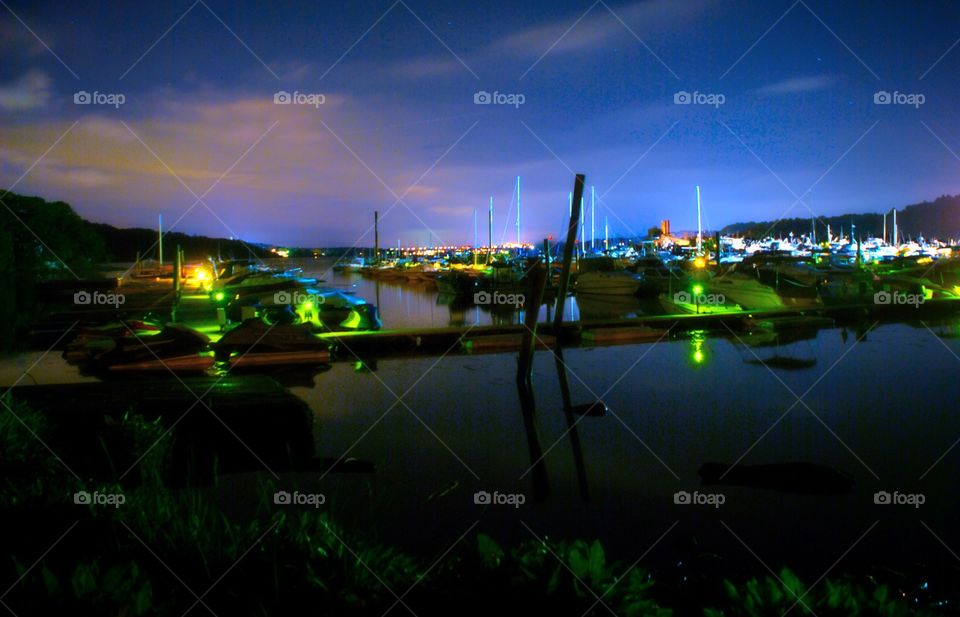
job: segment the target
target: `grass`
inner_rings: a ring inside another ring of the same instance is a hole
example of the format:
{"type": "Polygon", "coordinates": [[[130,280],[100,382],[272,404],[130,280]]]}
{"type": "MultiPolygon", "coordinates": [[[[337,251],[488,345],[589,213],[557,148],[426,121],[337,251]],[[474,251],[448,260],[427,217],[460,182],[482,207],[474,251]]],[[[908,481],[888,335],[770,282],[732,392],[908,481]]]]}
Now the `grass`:
{"type": "Polygon", "coordinates": [[[162,481],[172,446],[170,438],[157,441],[164,428],[129,414],[118,428],[128,454],[145,455],[133,482],[95,486],[102,493],[123,493],[127,502],[120,508],[73,504],[72,493],[83,488],[38,441],[49,431],[44,416],[8,398],[0,420],[0,454],[5,473],[0,502],[5,519],[3,581],[17,581],[3,601],[20,616],[61,612],[106,615],[181,615],[192,605],[191,614],[213,612],[220,615],[273,615],[305,612],[312,615],[409,615],[408,606],[419,616],[516,613],[574,615],[614,613],[620,617],[667,616],[674,614],[701,614],[707,617],[781,615],[801,596],[804,601],[792,609],[793,614],[842,615],[921,615],[890,588],[864,580],[824,580],[810,590],[787,568],[780,573],[784,585],[770,577],[740,581],[712,580],[716,593],[709,598],[680,598],[685,591],[636,566],[609,559],[600,541],[545,539],[506,547],[484,534],[472,535],[438,563],[375,541],[371,533],[339,523],[324,510],[277,507],[272,503],[273,485],[264,482],[254,515],[239,519],[228,515],[197,489],[170,490],[162,481]],[[79,524],[38,561],[44,550],[78,518],[79,524]]]}

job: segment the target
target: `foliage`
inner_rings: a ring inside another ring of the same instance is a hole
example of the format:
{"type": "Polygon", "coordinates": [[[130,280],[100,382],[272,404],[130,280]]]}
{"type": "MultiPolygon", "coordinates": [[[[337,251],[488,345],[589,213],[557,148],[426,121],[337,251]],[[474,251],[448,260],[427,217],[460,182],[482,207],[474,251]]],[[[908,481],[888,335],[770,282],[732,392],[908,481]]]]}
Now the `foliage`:
{"type": "MultiPolygon", "coordinates": [[[[911,237],[915,239],[921,234],[929,238],[939,237],[943,241],[956,237],[960,230],[957,222],[960,218],[960,196],[944,195],[933,201],[910,205],[897,210],[898,226],[901,237],[911,237]]],[[[847,214],[836,216],[816,217],[816,230],[819,240],[826,236],[826,226],[830,225],[832,234],[839,235],[842,227],[846,236],[850,233],[851,224],[856,226],[857,235],[864,238],[871,236],[881,237],[883,230],[884,222],[882,213],[847,214]]],[[[785,236],[792,232],[798,236],[811,233],[811,218],[790,218],[771,221],[737,223],[726,226],[721,230],[723,234],[757,238],[767,235],[785,236]]],[[[892,233],[892,215],[888,204],[877,209],[886,208],[888,214],[886,223],[888,235],[892,233]]]]}
{"type": "Polygon", "coordinates": [[[768,576],[761,580],[753,578],[738,586],[728,580],[724,582],[729,602],[723,609],[709,608],[705,610],[706,617],[757,617],[780,616],[789,611],[798,615],[809,615],[847,617],[867,616],[896,617],[911,615],[932,615],[936,613],[917,610],[893,595],[885,585],[870,589],[845,581],[834,581],[827,579],[815,587],[807,588],[789,568],[783,567],[778,580],[768,576]]]}
{"type": "Polygon", "coordinates": [[[38,197],[28,197],[4,191],[0,196],[0,295],[4,300],[0,305],[0,350],[13,347],[18,331],[28,323],[35,306],[35,286],[38,281],[89,276],[106,255],[102,239],[64,202],[48,202],[38,197]]]}
{"type": "Polygon", "coordinates": [[[48,436],[48,424],[43,414],[16,400],[8,393],[0,399],[0,468],[4,486],[0,492],[0,508],[25,507],[35,507],[61,501],[79,487],[72,475],[64,474],[62,464],[54,458],[44,445],[48,436]]]}
{"type": "MultiPolygon", "coordinates": [[[[4,601],[21,615],[69,612],[111,615],[180,614],[200,597],[219,614],[289,614],[308,605],[321,615],[380,615],[409,606],[420,616],[496,614],[508,606],[516,614],[602,614],[609,610],[622,617],[671,616],[655,578],[638,566],[609,559],[600,541],[533,539],[507,548],[481,532],[435,563],[371,539],[370,534],[338,524],[326,511],[274,506],[272,483],[262,484],[254,511],[242,515],[230,514],[203,488],[170,489],[162,484],[172,445],[160,424],[129,413],[119,427],[128,447],[140,458],[140,479],[134,486],[102,486],[103,492],[123,492],[127,502],[120,507],[76,506],[67,495],[78,486],[39,440],[50,434],[43,415],[7,397],[3,401],[11,410],[0,414],[0,459],[6,467],[2,514],[25,524],[7,526],[4,539],[9,556],[0,574],[16,583],[4,601]],[[38,562],[34,536],[54,537],[79,517],[78,530],[64,535],[38,562]],[[18,465],[30,465],[26,473],[15,473],[18,465]]],[[[802,596],[791,612],[824,616],[918,615],[884,586],[827,580],[809,588],[786,567],[777,578],[751,579],[739,584],[724,580],[727,601],[704,611],[708,617],[782,615],[802,596]]]]}

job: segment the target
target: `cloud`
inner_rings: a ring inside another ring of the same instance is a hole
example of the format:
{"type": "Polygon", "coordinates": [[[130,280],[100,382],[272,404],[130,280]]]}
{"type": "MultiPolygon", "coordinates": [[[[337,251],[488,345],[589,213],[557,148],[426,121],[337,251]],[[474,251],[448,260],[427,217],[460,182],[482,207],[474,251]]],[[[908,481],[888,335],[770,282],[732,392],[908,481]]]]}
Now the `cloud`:
{"type": "MultiPolygon", "coordinates": [[[[68,132],[74,118],[38,118],[12,126],[0,126],[0,184],[9,184],[27,170],[59,137],[64,136],[18,185],[20,190],[67,201],[87,218],[124,225],[149,225],[159,211],[172,222],[194,204],[197,196],[216,185],[203,200],[217,215],[198,204],[176,228],[187,232],[242,236],[254,240],[291,240],[301,245],[350,241],[366,230],[375,207],[383,211],[397,200],[373,174],[401,195],[441,153],[419,143],[428,137],[408,128],[372,131],[358,130],[369,126],[370,112],[362,102],[332,92],[319,109],[306,105],[274,105],[272,92],[231,97],[159,96],[140,115],[122,118],[132,132],[111,112],[87,108],[77,110],[79,123],[68,132]],[[416,155],[383,146],[408,142],[416,155]],[[323,124],[335,131],[345,146],[323,124]]],[[[445,187],[431,184],[433,178],[443,178],[441,164],[404,196],[405,204],[427,220],[427,208],[443,200],[445,187]]],[[[423,225],[404,206],[396,206],[385,223],[391,229],[423,229],[423,225]]]]}
{"type": "Polygon", "coordinates": [[[825,75],[808,76],[788,78],[762,87],[757,89],[756,92],[762,95],[771,96],[802,93],[823,90],[832,87],[834,80],[832,77],[825,75]]]}
{"type": "Polygon", "coordinates": [[[538,57],[549,49],[549,54],[598,49],[617,44],[628,38],[634,40],[630,30],[643,39],[655,32],[677,30],[681,23],[701,13],[706,6],[708,0],[645,0],[621,6],[610,6],[613,14],[601,4],[596,4],[580,21],[576,21],[580,14],[517,32],[494,43],[494,48],[517,55],[538,57]]]}
{"type": "Polygon", "coordinates": [[[15,81],[11,83],[0,85],[0,109],[8,111],[19,111],[35,109],[45,106],[49,100],[51,80],[46,73],[38,70],[32,70],[25,74],[15,81]]]}

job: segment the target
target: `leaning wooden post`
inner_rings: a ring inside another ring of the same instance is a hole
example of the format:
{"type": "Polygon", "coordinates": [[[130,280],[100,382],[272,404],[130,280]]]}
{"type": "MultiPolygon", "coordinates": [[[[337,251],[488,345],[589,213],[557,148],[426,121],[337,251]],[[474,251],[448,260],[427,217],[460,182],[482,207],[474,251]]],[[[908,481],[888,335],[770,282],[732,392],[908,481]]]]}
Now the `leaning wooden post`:
{"type": "Polygon", "coordinates": [[[572,257],[579,222],[581,203],[585,181],[585,174],[576,174],[574,192],[572,197],[570,213],[570,221],[568,226],[563,258],[563,266],[559,284],[556,312],[554,320],[554,333],[559,345],[565,300],[568,289],[572,257]]]}
{"type": "Polygon", "coordinates": [[[180,278],[182,263],[181,259],[182,255],[179,245],[177,245],[175,253],[175,260],[173,276],[173,284],[175,292],[179,292],[181,284],[180,278]]]}
{"type": "Polygon", "coordinates": [[[551,263],[550,250],[549,239],[544,239],[543,244],[543,250],[546,269],[546,278],[545,287],[549,287],[551,284],[551,263]]]}
{"type": "Polygon", "coordinates": [[[547,275],[539,258],[527,274],[529,297],[524,299],[524,327],[522,344],[519,356],[516,379],[531,465],[534,501],[543,502],[549,495],[549,484],[544,460],[544,454],[541,448],[535,422],[535,403],[532,384],[532,365],[536,341],[536,331],[540,306],[542,302],[547,275]]]}
{"type": "Polygon", "coordinates": [[[173,294],[171,308],[171,322],[177,323],[177,314],[179,306],[181,282],[180,279],[182,263],[182,253],[179,245],[176,245],[175,260],[173,266],[173,294]]]}
{"type": "Polygon", "coordinates": [[[716,246],[716,250],[717,270],[719,273],[721,266],[721,235],[719,231],[715,233],[716,246]]]}
{"type": "Polygon", "coordinates": [[[532,364],[536,340],[536,332],[540,306],[542,302],[547,275],[539,258],[527,274],[529,297],[524,300],[524,326],[520,354],[518,360],[518,367],[517,380],[532,380],[532,364]]]}

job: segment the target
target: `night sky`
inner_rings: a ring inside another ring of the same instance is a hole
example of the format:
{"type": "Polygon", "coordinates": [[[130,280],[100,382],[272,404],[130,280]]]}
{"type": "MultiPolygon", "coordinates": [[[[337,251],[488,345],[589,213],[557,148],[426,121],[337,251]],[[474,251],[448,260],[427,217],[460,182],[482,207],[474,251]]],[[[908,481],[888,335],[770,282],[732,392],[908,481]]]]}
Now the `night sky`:
{"type": "Polygon", "coordinates": [[[474,209],[479,212],[482,239],[489,195],[496,201],[495,239],[515,240],[511,202],[517,174],[523,176],[523,241],[532,242],[561,232],[575,171],[597,188],[597,229],[608,216],[612,235],[640,235],[666,217],[676,230],[696,228],[695,185],[701,185],[705,228],[741,221],[883,210],[960,191],[960,83],[960,2],[728,2],[655,0],[631,3],[558,1],[451,3],[416,0],[334,3],[184,2],[57,2],[1,0],[0,19],[0,185],[21,193],[68,201],[86,218],[122,226],[154,226],[158,212],[178,231],[300,246],[371,245],[373,210],[380,210],[382,244],[472,243],[474,209]],[[322,104],[274,104],[278,91],[323,95],[322,104]],[[75,104],[76,92],[98,93],[104,103],[75,104]],[[479,92],[500,93],[499,103],[475,104],[479,92]],[[691,104],[675,104],[678,92],[699,93],[691,104]],[[891,104],[875,104],[876,92],[890,92],[891,104]]]}

